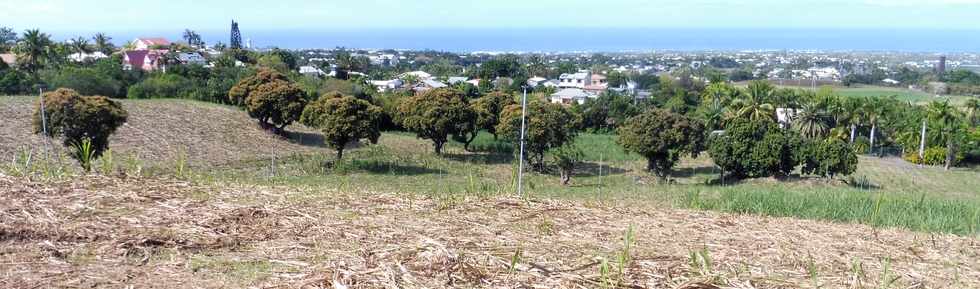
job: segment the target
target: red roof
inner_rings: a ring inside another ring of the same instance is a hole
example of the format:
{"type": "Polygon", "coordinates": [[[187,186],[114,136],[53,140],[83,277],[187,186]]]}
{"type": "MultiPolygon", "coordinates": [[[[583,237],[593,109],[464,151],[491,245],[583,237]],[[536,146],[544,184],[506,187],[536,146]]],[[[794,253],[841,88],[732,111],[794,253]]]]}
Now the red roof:
{"type": "Polygon", "coordinates": [[[137,41],[140,41],[144,43],[148,46],[154,46],[158,45],[161,46],[165,46],[170,45],[170,43],[167,39],[158,37],[154,38],[137,38],[137,41]]]}
{"type": "Polygon", "coordinates": [[[144,63],[145,56],[150,52],[146,50],[135,50],[133,51],[126,51],[125,54],[124,61],[131,65],[135,69],[141,69],[144,63]]]}

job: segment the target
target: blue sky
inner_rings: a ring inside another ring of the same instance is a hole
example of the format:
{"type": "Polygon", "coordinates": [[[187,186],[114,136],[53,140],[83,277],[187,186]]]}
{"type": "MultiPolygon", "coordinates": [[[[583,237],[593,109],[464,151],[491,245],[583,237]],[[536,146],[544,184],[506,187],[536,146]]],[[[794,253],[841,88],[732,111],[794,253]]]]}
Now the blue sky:
{"type": "Polygon", "coordinates": [[[89,0],[0,0],[0,25],[18,29],[35,28],[56,32],[85,31],[181,30],[187,28],[202,31],[227,30],[230,19],[237,19],[245,29],[264,30],[295,29],[431,28],[483,28],[622,27],[660,28],[688,27],[693,28],[885,28],[980,29],[980,0],[678,0],[673,1],[611,0],[496,0],[492,1],[424,0],[401,1],[393,0],[280,0],[276,1],[226,0],[89,0]]]}

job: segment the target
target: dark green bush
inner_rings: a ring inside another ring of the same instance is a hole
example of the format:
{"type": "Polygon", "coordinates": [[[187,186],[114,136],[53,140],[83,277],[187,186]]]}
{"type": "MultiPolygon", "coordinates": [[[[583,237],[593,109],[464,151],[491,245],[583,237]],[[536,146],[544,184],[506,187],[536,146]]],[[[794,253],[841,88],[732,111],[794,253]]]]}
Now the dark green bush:
{"type": "Polygon", "coordinates": [[[843,176],[849,175],[855,172],[857,168],[858,159],[853,149],[847,143],[842,140],[834,138],[821,141],[812,141],[805,144],[806,149],[802,150],[805,154],[803,163],[802,172],[806,174],[812,174],[826,177],[843,176]]]}
{"type": "Polygon", "coordinates": [[[736,119],[729,124],[722,135],[712,137],[709,143],[709,152],[715,163],[727,173],[736,177],[765,177],[783,175],[790,173],[800,161],[800,155],[797,151],[801,143],[801,138],[789,130],[782,130],[776,123],[765,121],[755,122],[744,119],[736,119]]]}
{"type": "Polygon", "coordinates": [[[45,133],[49,137],[63,136],[63,144],[68,147],[82,146],[85,140],[90,141],[90,150],[92,159],[98,158],[108,148],[110,135],[127,120],[128,114],[118,103],[103,96],[81,96],[75,90],[61,88],[43,95],[44,113],[45,120],[42,121],[41,108],[41,102],[37,105],[32,120],[35,133],[45,133]]]}

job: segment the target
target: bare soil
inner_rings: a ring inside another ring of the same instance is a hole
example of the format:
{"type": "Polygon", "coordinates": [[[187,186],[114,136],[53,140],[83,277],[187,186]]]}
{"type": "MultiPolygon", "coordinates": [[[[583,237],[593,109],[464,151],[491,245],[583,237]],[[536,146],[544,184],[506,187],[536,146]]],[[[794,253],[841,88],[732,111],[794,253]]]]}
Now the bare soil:
{"type": "Polygon", "coordinates": [[[243,288],[601,288],[949,288],[980,288],[980,239],[783,218],[736,215],[658,208],[655,204],[516,199],[507,197],[431,197],[358,191],[237,186],[217,187],[168,180],[83,177],[61,182],[43,182],[0,175],[0,288],[243,288]],[[631,225],[636,234],[630,250],[624,250],[626,232],[631,225]],[[629,255],[620,275],[622,255],[629,255]]]}

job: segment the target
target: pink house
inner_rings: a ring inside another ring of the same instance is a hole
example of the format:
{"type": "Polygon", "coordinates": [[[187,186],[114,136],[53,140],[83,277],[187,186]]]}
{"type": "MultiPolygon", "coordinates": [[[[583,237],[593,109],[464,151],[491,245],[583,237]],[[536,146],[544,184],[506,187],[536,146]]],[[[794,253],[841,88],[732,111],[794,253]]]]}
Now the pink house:
{"type": "Polygon", "coordinates": [[[133,50],[123,52],[123,65],[125,70],[129,70],[138,69],[146,71],[153,71],[161,68],[159,61],[162,55],[168,52],[165,50],[133,50]]]}

